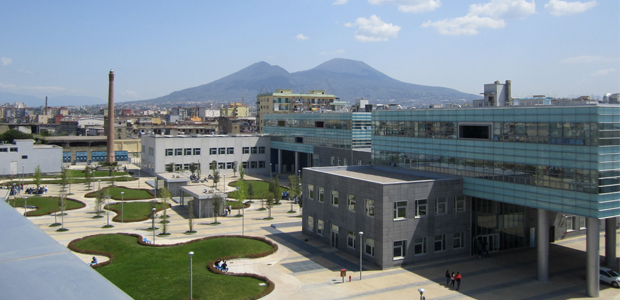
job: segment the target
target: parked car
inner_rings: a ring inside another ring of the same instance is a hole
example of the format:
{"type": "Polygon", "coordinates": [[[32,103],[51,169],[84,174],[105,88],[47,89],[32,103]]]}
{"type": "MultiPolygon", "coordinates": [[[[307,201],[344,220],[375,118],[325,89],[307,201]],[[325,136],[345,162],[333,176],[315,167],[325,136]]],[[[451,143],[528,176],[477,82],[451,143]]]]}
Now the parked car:
{"type": "Polygon", "coordinates": [[[619,288],[620,286],[620,274],[619,274],[615,271],[611,269],[603,267],[600,267],[600,281],[611,285],[615,288],[619,288]]]}

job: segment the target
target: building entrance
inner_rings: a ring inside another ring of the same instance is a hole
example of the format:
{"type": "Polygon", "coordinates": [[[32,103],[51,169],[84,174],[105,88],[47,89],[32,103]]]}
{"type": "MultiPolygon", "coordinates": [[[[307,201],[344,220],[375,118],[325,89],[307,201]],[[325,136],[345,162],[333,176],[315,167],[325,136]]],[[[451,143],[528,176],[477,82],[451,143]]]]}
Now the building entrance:
{"type": "Polygon", "coordinates": [[[473,239],[472,250],[472,254],[476,253],[478,249],[478,243],[483,246],[483,251],[487,245],[489,252],[517,248],[525,246],[525,230],[524,226],[525,218],[525,208],[521,206],[472,197],[472,235],[473,239]]]}
{"type": "MultiPolygon", "coordinates": [[[[484,235],[476,237],[474,241],[473,246],[474,244],[477,252],[479,249],[484,253],[488,252],[490,253],[495,252],[499,250],[500,240],[499,234],[490,234],[488,235],[484,235]],[[477,246],[480,245],[480,247],[477,246]]],[[[481,253],[477,253],[480,255],[481,253]]]]}
{"type": "Polygon", "coordinates": [[[335,248],[338,248],[338,243],[339,237],[338,239],[339,233],[339,227],[335,225],[332,225],[331,232],[331,246],[335,248]]]}

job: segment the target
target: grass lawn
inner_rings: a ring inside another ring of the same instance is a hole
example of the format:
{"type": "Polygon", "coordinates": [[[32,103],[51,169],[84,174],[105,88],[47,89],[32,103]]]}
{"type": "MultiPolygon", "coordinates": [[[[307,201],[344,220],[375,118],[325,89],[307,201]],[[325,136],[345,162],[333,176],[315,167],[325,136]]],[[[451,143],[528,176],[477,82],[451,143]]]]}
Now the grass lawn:
{"type": "MultiPolygon", "coordinates": [[[[250,199],[249,195],[247,193],[248,187],[248,183],[252,183],[254,191],[254,196],[252,199],[263,199],[267,198],[267,194],[269,191],[269,184],[267,181],[245,180],[240,180],[229,183],[230,186],[236,187],[240,184],[243,184],[246,192],[247,199],[250,199]]],[[[228,193],[227,197],[234,198],[236,194],[236,190],[235,192],[228,193]]],[[[281,192],[287,191],[289,189],[281,186],[281,192]]],[[[277,196],[281,198],[281,195],[277,196]]]]}
{"type": "MultiPolygon", "coordinates": [[[[123,204],[124,222],[132,222],[143,221],[151,218],[152,212],[152,208],[151,203],[147,202],[128,202],[123,204]]],[[[110,205],[109,209],[118,213],[112,220],[117,222],[121,222],[121,203],[110,205]]],[[[156,208],[158,212],[164,209],[164,203],[158,203],[156,208]]],[[[107,205],[104,207],[107,208],[107,205]]]]}
{"type": "Polygon", "coordinates": [[[258,285],[265,282],[259,279],[215,274],[207,270],[207,263],[221,257],[234,255],[239,257],[266,252],[272,250],[272,246],[262,241],[237,237],[227,237],[213,238],[190,243],[167,247],[154,247],[138,244],[137,237],[119,234],[103,234],[84,238],[70,243],[70,249],[89,254],[111,253],[115,257],[110,264],[96,268],[97,271],[125,292],[134,299],[189,299],[189,274],[190,260],[187,252],[194,251],[192,268],[193,272],[193,298],[200,299],[248,299],[257,295],[268,287],[258,285]]]}
{"type": "MultiPolygon", "coordinates": [[[[106,187],[101,190],[107,190],[112,199],[121,201],[121,192],[124,192],[123,199],[126,200],[135,200],[154,199],[153,195],[146,189],[132,189],[124,187],[118,186],[113,187],[106,187]]],[[[96,197],[97,192],[96,191],[88,193],[83,197],[92,198],[96,197]]],[[[94,186],[95,190],[97,187],[97,183],[94,186]]]]}
{"type": "MultiPolygon", "coordinates": [[[[35,206],[38,208],[36,210],[28,211],[26,216],[36,216],[47,215],[55,212],[59,212],[60,210],[58,206],[58,197],[52,197],[35,196],[27,198],[26,205],[31,206],[35,206]]],[[[80,208],[85,207],[85,203],[76,200],[66,199],[67,206],[65,210],[79,209],[80,208]]],[[[24,198],[15,198],[15,206],[20,207],[24,207],[24,198]]],[[[13,205],[13,200],[9,200],[8,203],[13,205]]]]}

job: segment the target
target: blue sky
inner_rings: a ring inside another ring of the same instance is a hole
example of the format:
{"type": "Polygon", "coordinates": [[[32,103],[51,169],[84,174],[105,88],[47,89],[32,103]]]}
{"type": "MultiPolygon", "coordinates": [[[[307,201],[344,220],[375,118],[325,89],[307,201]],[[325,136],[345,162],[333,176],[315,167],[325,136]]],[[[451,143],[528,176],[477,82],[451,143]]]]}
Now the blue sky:
{"type": "Polygon", "coordinates": [[[107,71],[115,69],[116,101],[142,100],[166,95],[174,91],[211,82],[260,61],[280,66],[291,72],[309,69],[332,58],[344,58],[362,61],[393,78],[410,83],[447,87],[474,94],[481,93],[484,84],[512,79],[514,96],[521,97],[542,94],[558,97],[588,95],[600,96],[608,92],[620,92],[620,0],[540,0],[535,2],[531,0],[347,0],[215,1],[2,1],[0,10],[0,91],[39,96],[74,95],[107,98],[107,71]]]}

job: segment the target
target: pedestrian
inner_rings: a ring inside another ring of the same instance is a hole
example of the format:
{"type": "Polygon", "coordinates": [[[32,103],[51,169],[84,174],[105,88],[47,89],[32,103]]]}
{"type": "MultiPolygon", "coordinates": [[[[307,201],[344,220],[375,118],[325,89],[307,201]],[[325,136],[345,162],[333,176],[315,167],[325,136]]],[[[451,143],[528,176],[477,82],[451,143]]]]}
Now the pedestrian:
{"type": "Polygon", "coordinates": [[[445,274],[446,280],[446,286],[449,287],[449,285],[451,277],[448,269],[445,274]]]}
{"type": "Polygon", "coordinates": [[[461,282],[462,277],[460,273],[458,271],[455,277],[457,284],[456,290],[459,290],[461,282]]]}
{"type": "Polygon", "coordinates": [[[450,287],[454,287],[455,283],[455,274],[456,273],[452,272],[451,277],[450,287]]]}
{"type": "Polygon", "coordinates": [[[479,258],[481,257],[482,253],[482,245],[479,240],[476,240],[477,253],[478,253],[479,258]]]}
{"type": "Polygon", "coordinates": [[[232,212],[232,207],[230,204],[228,208],[229,214],[233,213],[232,212]]]}

